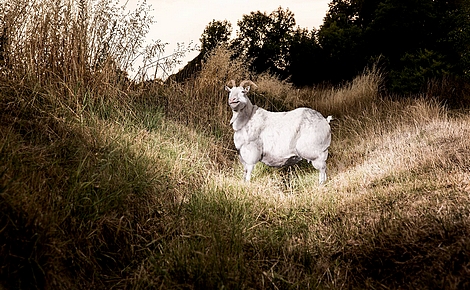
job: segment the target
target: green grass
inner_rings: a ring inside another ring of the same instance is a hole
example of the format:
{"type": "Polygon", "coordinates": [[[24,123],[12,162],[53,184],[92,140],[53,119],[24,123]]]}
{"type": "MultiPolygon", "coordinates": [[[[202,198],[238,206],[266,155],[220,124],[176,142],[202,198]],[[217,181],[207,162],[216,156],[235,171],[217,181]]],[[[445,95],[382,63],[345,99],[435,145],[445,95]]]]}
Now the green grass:
{"type": "Polygon", "coordinates": [[[133,25],[137,20],[145,22],[145,12],[124,19],[120,32],[132,27],[138,30],[120,36],[109,26],[118,15],[103,2],[96,3],[96,15],[110,10],[109,18],[90,18],[90,31],[84,30],[86,1],[79,1],[78,7],[45,1],[39,8],[47,10],[48,19],[40,13],[20,14],[15,5],[33,9],[28,3],[19,1],[3,12],[11,45],[3,47],[9,58],[1,63],[0,88],[0,289],[388,289],[470,288],[470,117],[468,109],[452,110],[437,102],[429,95],[409,97],[379,96],[383,74],[376,68],[368,69],[352,81],[337,87],[323,86],[299,89],[268,74],[252,75],[246,68],[246,60],[231,60],[231,52],[223,47],[216,49],[204,64],[200,74],[183,84],[152,82],[141,83],[124,80],[118,67],[127,67],[138,52],[117,45],[109,54],[114,56],[95,67],[87,67],[87,63],[96,63],[102,56],[92,51],[104,43],[87,46],[79,35],[97,36],[109,30],[111,34],[100,38],[126,43],[144,34],[146,25],[133,25]],[[240,80],[251,77],[259,86],[249,92],[254,104],[273,110],[287,110],[306,105],[334,118],[328,170],[329,180],[324,186],[318,186],[318,172],[304,162],[281,170],[257,164],[250,184],[242,182],[242,167],[237,158],[229,122],[231,114],[223,87],[231,79],[240,80]],[[47,44],[43,41],[47,35],[54,35],[47,44]]]}
{"type": "MultiPolygon", "coordinates": [[[[317,172],[304,163],[289,168],[273,169],[258,163],[251,184],[242,183],[242,170],[230,140],[221,137],[210,127],[204,127],[207,118],[184,122],[185,114],[171,116],[156,102],[137,98],[121,107],[117,101],[103,106],[84,108],[79,119],[51,95],[42,95],[34,101],[16,102],[31,96],[5,89],[2,94],[0,201],[1,211],[1,284],[8,288],[96,288],[100,289],[117,288],[233,289],[364,288],[466,288],[469,282],[470,150],[468,114],[451,111],[432,101],[423,99],[395,101],[368,96],[360,112],[352,114],[348,105],[331,108],[340,116],[332,123],[333,139],[329,161],[329,182],[319,187],[317,172]]],[[[314,93],[323,96],[320,101],[311,96],[311,106],[325,106],[328,92],[339,103],[340,95],[353,97],[353,86],[314,93]]],[[[302,91],[307,102],[312,91],[302,91]]],[[[221,135],[230,135],[230,128],[225,128],[221,135]]]]}

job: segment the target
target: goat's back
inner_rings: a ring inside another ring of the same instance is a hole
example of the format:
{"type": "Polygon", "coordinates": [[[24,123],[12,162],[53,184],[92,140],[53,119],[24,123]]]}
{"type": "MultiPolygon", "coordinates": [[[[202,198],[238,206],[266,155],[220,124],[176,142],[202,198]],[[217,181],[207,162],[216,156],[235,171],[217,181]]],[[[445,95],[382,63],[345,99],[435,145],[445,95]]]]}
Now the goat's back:
{"type": "MultiPolygon", "coordinates": [[[[260,125],[259,131],[254,129],[252,132],[258,131],[259,141],[262,145],[262,150],[263,162],[272,166],[281,166],[293,160],[292,157],[296,156],[307,159],[310,159],[328,148],[331,140],[330,131],[330,127],[326,119],[317,111],[307,108],[300,108],[286,112],[270,112],[263,109],[259,109],[247,125],[255,126],[260,125]]],[[[251,136],[255,138],[258,136],[251,136]]]]}

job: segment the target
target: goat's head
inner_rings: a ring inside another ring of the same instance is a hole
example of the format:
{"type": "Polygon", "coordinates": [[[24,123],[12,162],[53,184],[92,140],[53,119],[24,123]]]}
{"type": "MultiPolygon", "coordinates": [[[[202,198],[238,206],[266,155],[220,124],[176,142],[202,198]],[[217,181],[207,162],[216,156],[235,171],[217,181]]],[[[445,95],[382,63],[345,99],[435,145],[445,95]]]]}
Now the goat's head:
{"type": "Polygon", "coordinates": [[[238,87],[236,85],[235,81],[231,80],[232,89],[225,85],[225,90],[229,92],[228,104],[232,109],[234,111],[239,111],[246,107],[246,105],[250,102],[248,98],[247,97],[247,93],[248,93],[250,89],[250,85],[257,86],[253,82],[248,80],[242,81],[238,87]]]}

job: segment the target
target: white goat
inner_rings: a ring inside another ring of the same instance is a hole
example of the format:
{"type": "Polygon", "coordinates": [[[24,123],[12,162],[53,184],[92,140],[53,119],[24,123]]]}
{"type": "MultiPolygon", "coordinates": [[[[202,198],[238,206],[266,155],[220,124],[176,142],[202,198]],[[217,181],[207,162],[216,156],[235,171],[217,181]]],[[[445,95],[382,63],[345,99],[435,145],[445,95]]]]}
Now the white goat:
{"type": "Polygon", "coordinates": [[[267,165],[276,167],[292,165],[303,159],[307,160],[320,172],[319,179],[320,185],[326,181],[326,161],[331,140],[331,132],[329,124],[332,117],[325,118],[318,112],[309,108],[299,108],[286,112],[270,112],[252,104],[247,95],[250,89],[246,84],[256,85],[250,81],[242,81],[238,87],[232,79],[232,88],[224,87],[229,93],[228,103],[233,113],[230,123],[234,130],[234,143],[239,153],[240,159],[244,167],[244,179],[249,182],[251,177],[251,173],[256,163],[260,161],[267,165]]]}

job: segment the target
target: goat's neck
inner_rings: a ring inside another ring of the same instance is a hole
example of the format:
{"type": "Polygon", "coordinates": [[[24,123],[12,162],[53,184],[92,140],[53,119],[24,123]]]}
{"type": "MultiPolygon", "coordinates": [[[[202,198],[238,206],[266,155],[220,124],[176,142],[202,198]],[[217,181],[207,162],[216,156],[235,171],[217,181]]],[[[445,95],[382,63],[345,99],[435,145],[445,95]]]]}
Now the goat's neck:
{"type": "Polygon", "coordinates": [[[231,119],[230,123],[235,131],[237,131],[244,127],[254,114],[258,108],[255,104],[254,106],[249,100],[246,105],[242,110],[238,111],[234,111],[232,110],[233,115],[231,119]]]}

